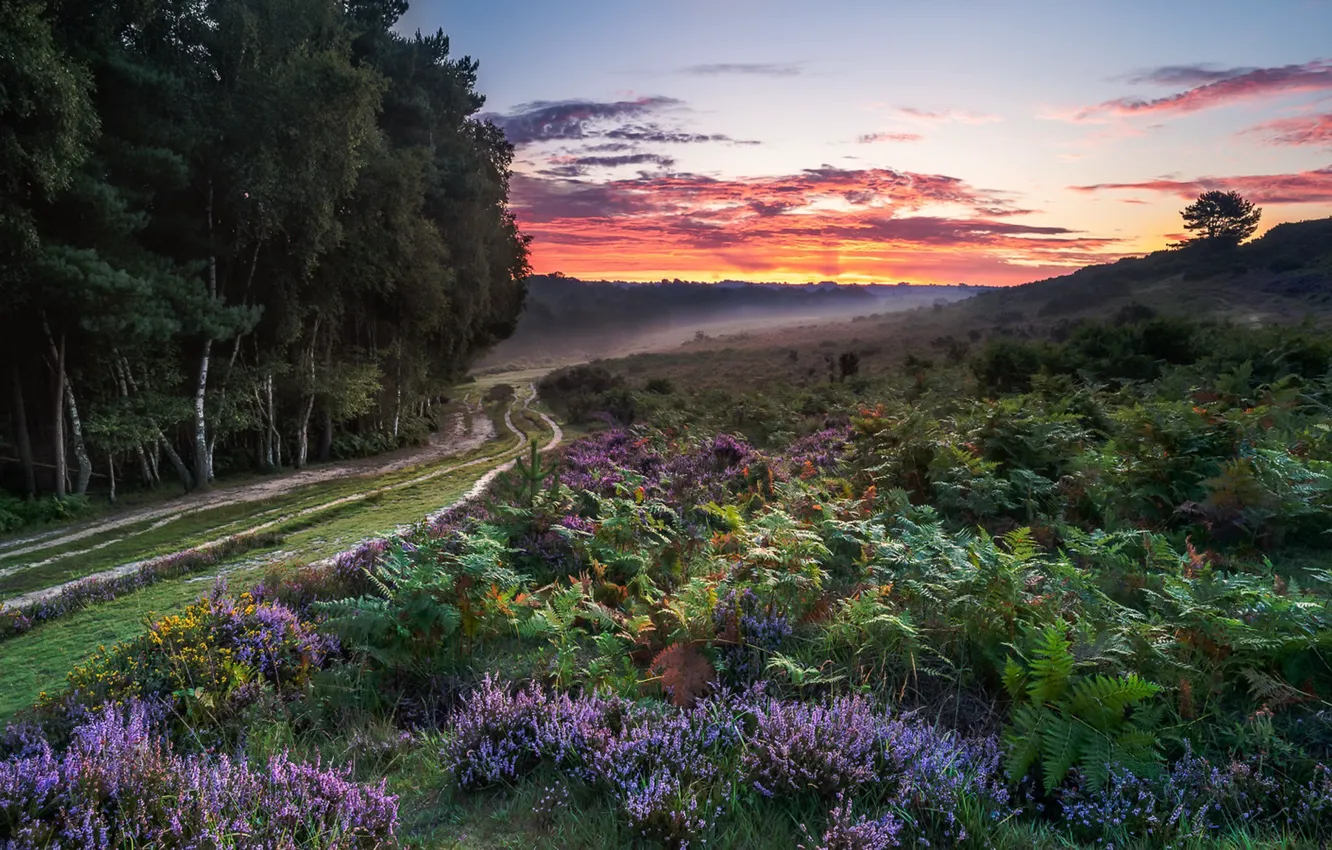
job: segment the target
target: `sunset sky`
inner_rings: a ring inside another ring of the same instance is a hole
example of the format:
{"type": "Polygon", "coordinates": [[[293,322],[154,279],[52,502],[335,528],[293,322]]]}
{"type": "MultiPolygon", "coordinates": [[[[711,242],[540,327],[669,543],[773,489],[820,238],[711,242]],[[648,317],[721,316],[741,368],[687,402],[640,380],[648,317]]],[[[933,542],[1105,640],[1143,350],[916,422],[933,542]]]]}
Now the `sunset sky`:
{"type": "Polygon", "coordinates": [[[909,0],[803,0],[617,0],[416,0],[400,27],[449,33],[454,53],[478,58],[486,116],[505,129],[518,151],[511,199],[523,230],[532,236],[534,269],[585,278],[882,282],[1014,284],[1161,247],[1180,233],[1179,209],[1206,188],[1236,189],[1264,207],[1263,225],[1332,215],[1332,0],[1165,2],[1161,0],[909,0]]]}

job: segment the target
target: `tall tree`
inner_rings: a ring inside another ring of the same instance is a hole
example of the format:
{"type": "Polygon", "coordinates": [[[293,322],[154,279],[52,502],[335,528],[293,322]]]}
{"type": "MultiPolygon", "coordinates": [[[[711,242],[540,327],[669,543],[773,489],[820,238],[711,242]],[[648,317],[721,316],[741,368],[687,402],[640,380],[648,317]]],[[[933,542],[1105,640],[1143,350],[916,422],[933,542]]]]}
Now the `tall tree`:
{"type": "MultiPolygon", "coordinates": [[[[512,150],[496,128],[477,121],[476,62],[452,58],[444,35],[401,37],[391,30],[407,6],[396,0],[53,0],[53,7],[3,6],[28,54],[49,53],[34,68],[63,63],[68,98],[28,96],[19,106],[0,85],[0,142],[63,139],[60,168],[40,170],[18,156],[0,161],[0,206],[12,262],[1,264],[23,285],[3,287],[0,323],[20,357],[0,405],[50,413],[6,417],[13,423],[36,421],[32,449],[63,461],[71,451],[83,483],[94,467],[123,482],[119,464],[134,463],[145,486],[159,481],[158,460],[164,455],[186,487],[207,486],[220,466],[266,466],[340,454],[339,435],[356,433],[367,448],[423,437],[429,400],[444,394],[478,353],[511,331],[524,300],[528,248],[506,207],[512,150]],[[64,133],[45,135],[9,117],[65,108],[64,133]]],[[[54,72],[25,82],[36,93],[62,76],[54,72]]]]}
{"type": "Polygon", "coordinates": [[[1202,244],[1216,246],[1234,246],[1253,235],[1257,228],[1262,211],[1251,202],[1242,197],[1238,192],[1213,190],[1201,194],[1196,201],[1182,211],[1185,229],[1197,235],[1180,244],[1187,245],[1202,244]]]}

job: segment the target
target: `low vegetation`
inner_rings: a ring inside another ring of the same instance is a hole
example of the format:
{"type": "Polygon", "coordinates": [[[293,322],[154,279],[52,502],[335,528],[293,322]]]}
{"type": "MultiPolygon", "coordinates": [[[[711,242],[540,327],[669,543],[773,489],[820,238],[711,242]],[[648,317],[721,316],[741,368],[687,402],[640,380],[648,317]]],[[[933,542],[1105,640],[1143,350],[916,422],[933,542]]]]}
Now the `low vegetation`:
{"type": "MultiPolygon", "coordinates": [[[[1319,556],[1332,529],[1332,344],[1311,328],[1249,330],[1127,312],[1115,322],[1070,326],[1054,340],[993,339],[965,357],[807,385],[761,386],[721,407],[712,393],[649,374],[638,385],[611,368],[555,376],[604,428],[574,442],[556,463],[527,456],[478,502],[359,549],[328,568],[277,571],[235,599],[224,589],[81,665],[25,715],[57,753],[107,701],[156,707],[150,733],[176,753],[242,751],[253,765],[278,756],[331,759],[367,800],[382,792],[399,807],[392,840],[415,846],[703,846],[870,848],[901,846],[1289,845],[1332,838],[1332,741],[1325,715],[1332,674],[1326,662],[1332,579],[1319,556]],[[734,403],[747,405],[749,426],[737,433],[734,403]],[[637,411],[631,425],[613,409],[627,398],[637,411]]],[[[22,802],[29,823],[54,824],[55,812],[22,802]]],[[[311,843],[352,847],[351,840],[311,831],[311,843]]]]}

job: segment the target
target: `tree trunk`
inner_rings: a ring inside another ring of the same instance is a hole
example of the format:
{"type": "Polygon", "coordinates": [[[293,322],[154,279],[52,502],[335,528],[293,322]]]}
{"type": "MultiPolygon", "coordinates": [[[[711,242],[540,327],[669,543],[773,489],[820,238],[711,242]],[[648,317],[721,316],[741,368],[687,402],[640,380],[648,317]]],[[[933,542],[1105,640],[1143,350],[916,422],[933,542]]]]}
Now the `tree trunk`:
{"type": "Polygon", "coordinates": [[[116,502],[116,489],[115,466],[114,454],[108,454],[108,467],[110,487],[109,501],[113,504],[116,502]]]}
{"type": "Polygon", "coordinates": [[[163,433],[158,429],[159,444],[176,470],[179,478],[185,490],[190,492],[194,487],[194,480],[187,466],[163,433]]]}
{"type": "Polygon", "coordinates": [[[149,463],[147,454],[141,444],[135,446],[136,453],[140,468],[141,475],[144,481],[145,487],[151,489],[155,484],[153,471],[149,463]]]}
{"type": "Polygon", "coordinates": [[[70,421],[74,447],[78,468],[78,474],[76,490],[77,495],[85,495],[92,473],[92,465],[86,447],[83,435],[81,421],[72,387],[72,383],[66,378],[63,382],[70,421]]]}
{"type": "Polygon", "coordinates": [[[194,405],[194,474],[196,488],[206,488],[210,479],[209,457],[205,413],[205,402],[207,379],[212,340],[205,339],[196,385],[194,405]]]}
{"type": "Polygon", "coordinates": [[[304,411],[298,427],[298,441],[296,466],[301,469],[307,464],[309,451],[309,424],[316,398],[315,386],[316,376],[315,351],[320,322],[320,317],[316,316],[313,324],[311,338],[307,356],[310,385],[304,411]]]}
{"type": "Polygon", "coordinates": [[[392,430],[392,436],[397,439],[399,432],[401,409],[401,398],[402,396],[401,385],[399,384],[396,390],[396,395],[395,406],[392,430]]]}
{"type": "Polygon", "coordinates": [[[20,372],[17,362],[13,362],[11,366],[16,444],[21,463],[24,480],[25,494],[29,497],[34,497],[36,493],[35,469],[29,433],[20,372]]]}
{"type": "Polygon", "coordinates": [[[315,399],[312,393],[308,399],[299,425],[297,437],[297,456],[295,464],[297,468],[304,468],[308,460],[309,436],[309,423],[313,408],[315,399]]]}
{"type": "Polygon", "coordinates": [[[64,425],[65,337],[62,331],[58,347],[53,337],[49,327],[42,319],[51,351],[56,381],[54,396],[55,403],[53,420],[54,428],[55,491],[58,498],[64,498],[67,493],[67,468],[64,425]]]}
{"type": "MultiPolygon", "coordinates": [[[[128,378],[128,363],[121,356],[117,350],[113,349],[113,369],[120,395],[124,399],[128,399],[129,395],[128,378]]],[[[135,451],[139,463],[140,471],[145,487],[151,489],[154,482],[146,454],[141,444],[135,444],[135,451]]]]}
{"type": "MultiPolygon", "coordinates": [[[[210,459],[207,435],[205,404],[207,381],[213,338],[205,337],[196,384],[194,406],[194,435],[193,446],[195,487],[206,490],[211,479],[210,459]]],[[[209,295],[215,302],[218,298],[217,265],[216,255],[210,251],[208,266],[208,279],[209,295]]],[[[211,244],[214,234],[213,187],[210,179],[208,187],[206,207],[207,232],[211,244]]]]}

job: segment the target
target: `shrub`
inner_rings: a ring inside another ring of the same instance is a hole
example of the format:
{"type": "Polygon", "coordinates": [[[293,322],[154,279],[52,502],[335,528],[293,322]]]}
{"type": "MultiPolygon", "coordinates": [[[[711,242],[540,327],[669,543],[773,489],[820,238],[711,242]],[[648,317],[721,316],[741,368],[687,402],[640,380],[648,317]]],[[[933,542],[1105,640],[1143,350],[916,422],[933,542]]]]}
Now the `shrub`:
{"type": "Polygon", "coordinates": [[[290,761],[285,755],[275,756],[260,770],[240,758],[177,755],[155,730],[146,705],[133,701],[123,708],[106,705],[74,730],[68,750],[58,755],[44,738],[29,739],[27,748],[0,762],[0,834],[13,849],[59,846],[114,848],[154,847],[169,850],[204,847],[250,847],[377,848],[393,840],[397,816],[397,797],[386,793],[383,781],[377,787],[353,783],[345,772],[290,761]]]}
{"type": "Polygon", "coordinates": [[[278,603],[256,601],[250,594],[229,598],[220,584],[210,596],[152,623],[144,635],[97,652],[89,661],[71,670],[66,695],[45,697],[44,705],[49,711],[69,702],[86,707],[137,699],[155,700],[172,705],[177,722],[226,732],[244,709],[258,701],[266,692],[286,699],[302,693],[314,672],[324,666],[338,650],[338,641],[298,618],[295,611],[278,603]]]}
{"type": "Polygon", "coordinates": [[[747,779],[764,797],[812,792],[830,797],[875,779],[882,751],[883,724],[867,699],[859,696],[835,698],[822,706],[772,700],[755,712],[755,733],[741,764],[747,779]]]}

